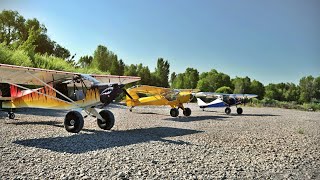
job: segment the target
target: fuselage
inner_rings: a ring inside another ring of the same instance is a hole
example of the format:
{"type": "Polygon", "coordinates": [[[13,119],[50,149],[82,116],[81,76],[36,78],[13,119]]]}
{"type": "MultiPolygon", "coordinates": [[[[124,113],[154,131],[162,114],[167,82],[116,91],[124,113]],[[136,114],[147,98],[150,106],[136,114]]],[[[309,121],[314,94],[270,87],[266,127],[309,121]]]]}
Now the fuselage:
{"type": "Polygon", "coordinates": [[[127,96],[126,98],[126,102],[127,106],[131,106],[132,107],[136,106],[153,105],[159,106],[160,105],[168,105],[172,107],[173,108],[177,107],[182,104],[190,102],[193,96],[192,95],[190,92],[179,92],[177,91],[172,93],[168,93],[163,95],[159,94],[155,94],[145,97],[139,97],[138,93],[134,91],[130,90],[128,90],[128,93],[131,95],[133,99],[127,96]]]}

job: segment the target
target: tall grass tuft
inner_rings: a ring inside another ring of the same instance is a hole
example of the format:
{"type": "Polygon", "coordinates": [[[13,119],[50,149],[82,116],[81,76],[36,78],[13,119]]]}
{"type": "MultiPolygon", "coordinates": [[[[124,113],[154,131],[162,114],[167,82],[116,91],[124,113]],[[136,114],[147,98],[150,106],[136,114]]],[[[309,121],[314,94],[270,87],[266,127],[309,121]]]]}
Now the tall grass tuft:
{"type": "Polygon", "coordinates": [[[41,68],[46,69],[57,70],[66,71],[70,71],[75,72],[75,68],[73,66],[62,59],[56,57],[45,55],[41,55],[38,54],[34,55],[33,63],[33,67],[41,68]]]}
{"type": "Polygon", "coordinates": [[[5,64],[24,66],[40,68],[54,70],[67,71],[72,72],[76,72],[90,74],[110,74],[107,72],[103,72],[95,68],[77,68],[67,62],[63,59],[56,57],[48,55],[44,55],[29,53],[26,51],[22,49],[13,50],[9,48],[3,44],[0,44],[0,63],[5,64]]]}

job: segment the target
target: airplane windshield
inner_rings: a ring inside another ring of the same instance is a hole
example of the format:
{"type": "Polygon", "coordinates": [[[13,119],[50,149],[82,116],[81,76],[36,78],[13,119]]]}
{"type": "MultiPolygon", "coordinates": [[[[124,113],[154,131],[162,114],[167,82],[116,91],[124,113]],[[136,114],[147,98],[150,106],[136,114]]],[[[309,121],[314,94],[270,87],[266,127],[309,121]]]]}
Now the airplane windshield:
{"type": "Polygon", "coordinates": [[[180,92],[181,91],[176,90],[172,90],[170,91],[165,94],[164,93],[164,97],[169,101],[173,101],[176,100],[178,95],[180,92]]]}

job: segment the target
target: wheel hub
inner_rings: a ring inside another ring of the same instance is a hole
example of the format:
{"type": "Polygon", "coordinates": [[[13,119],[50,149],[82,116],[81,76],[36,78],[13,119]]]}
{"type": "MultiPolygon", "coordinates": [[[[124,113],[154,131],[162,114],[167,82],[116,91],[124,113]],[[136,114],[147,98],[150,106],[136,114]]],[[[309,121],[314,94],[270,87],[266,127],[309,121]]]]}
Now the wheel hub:
{"type": "Polygon", "coordinates": [[[75,125],[75,120],[70,120],[70,125],[73,126],[75,125]]]}

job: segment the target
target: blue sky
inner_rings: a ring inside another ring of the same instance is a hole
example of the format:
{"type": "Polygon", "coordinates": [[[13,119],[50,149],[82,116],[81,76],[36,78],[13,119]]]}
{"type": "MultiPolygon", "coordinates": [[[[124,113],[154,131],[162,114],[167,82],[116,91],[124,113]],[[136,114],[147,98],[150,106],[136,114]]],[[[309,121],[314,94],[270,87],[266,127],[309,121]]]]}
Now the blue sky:
{"type": "Polygon", "coordinates": [[[47,27],[49,37],[70,50],[72,54],[77,53],[76,60],[85,55],[91,55],[99,44],[107,46],[109,50],[113,51],[127,64],[135,64],[142,63],[148,66],[153,72],[158,56],[168,60],[171,66],[171,72],[181,73],[188,67],[196,68],[200,72],[209,71],[213,68],[225,73],[232,77],[239,76],[248,76],[252,79],[258,80],[265,84],[271,83],[288,82],[298,83],[300,78],[307,75],[320,76],[320,0],[231,0],[227,1],[209,0],[190,1],[176,0],[108,0],[103,1],[93,0],[46,0],[0,0],[0,10],[7,9],[16,10],[26,18],[36,18],[47,27]]]}

